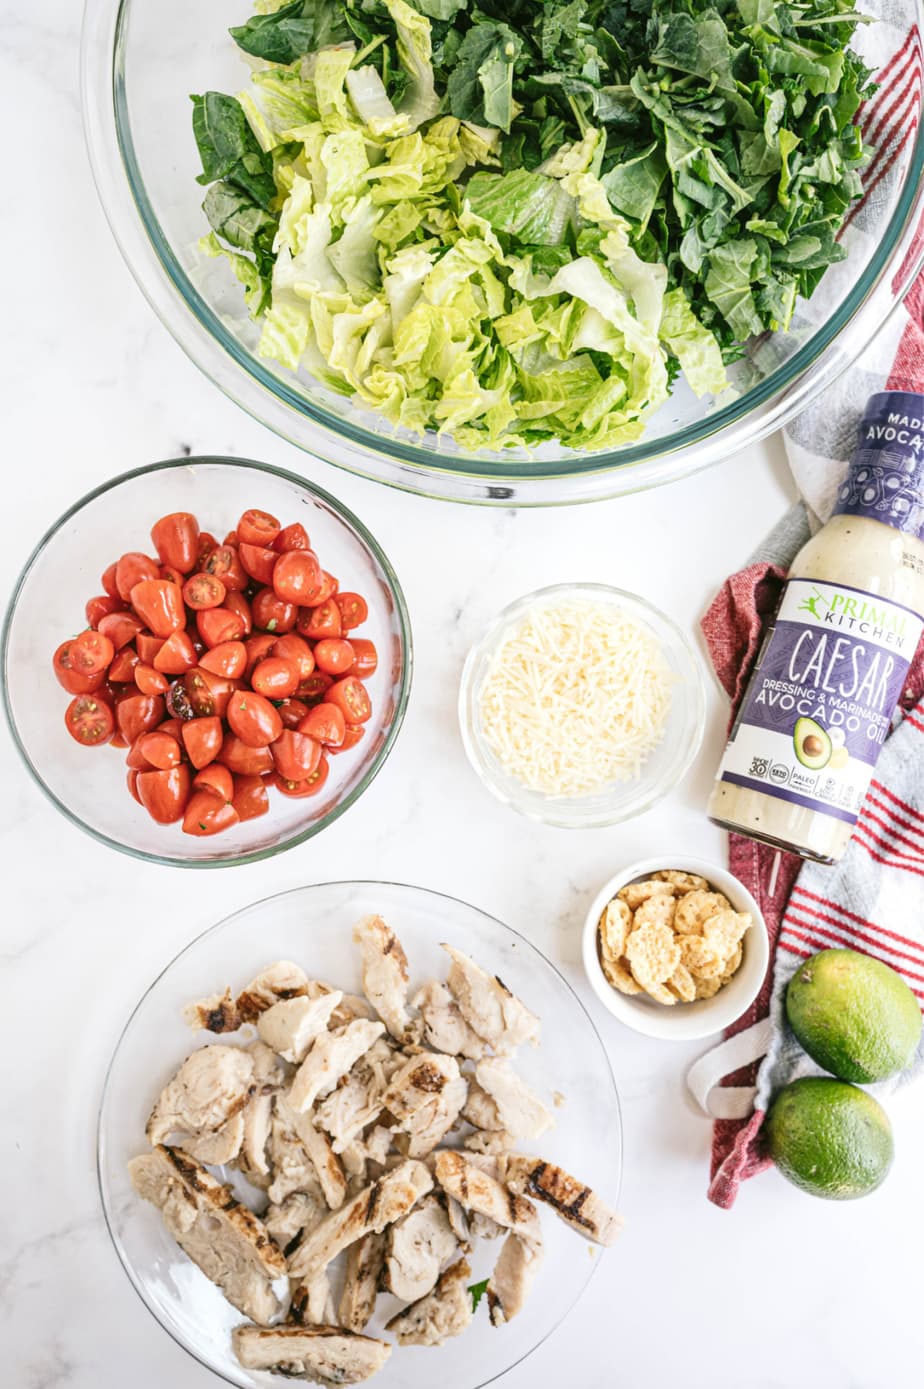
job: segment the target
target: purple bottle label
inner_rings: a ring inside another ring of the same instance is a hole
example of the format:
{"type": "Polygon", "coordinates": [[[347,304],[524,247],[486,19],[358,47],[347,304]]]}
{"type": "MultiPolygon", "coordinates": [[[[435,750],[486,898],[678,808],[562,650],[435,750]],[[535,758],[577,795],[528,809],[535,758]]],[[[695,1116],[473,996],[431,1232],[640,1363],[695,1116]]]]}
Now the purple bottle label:
{"type": "Polygon", "coordinates": [[[791,579],[738,715],[719,773],[719,780],[753,789],[854,824],[869,785],[924,624],[914,611],[859,589],[808,579],[791,579]]]}
{"type": "Polygon", "coordinates": [[[911,392],[887,391],[870,397],[859,427],[857,447],[835,505],[835,514],[848,514],[872,519],[924,538],[924,395],[911,392]]]}

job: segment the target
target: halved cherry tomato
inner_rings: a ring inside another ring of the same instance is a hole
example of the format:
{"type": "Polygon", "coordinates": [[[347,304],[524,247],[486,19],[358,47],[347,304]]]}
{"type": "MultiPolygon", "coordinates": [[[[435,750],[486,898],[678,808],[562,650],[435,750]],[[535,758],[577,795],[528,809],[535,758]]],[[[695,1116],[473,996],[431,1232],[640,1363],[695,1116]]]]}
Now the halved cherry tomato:
{"type": "Polygon", "coordinates": [[[183,763],[170,768],[139,772],[137,780],[138,793],[142,804],[155,821],[162,824],[169,824],[181,819],[189,797],[190,781],[189,768],[183,763]]]}
{"type": "Polygon", "coordinates": [[[341,708],[348,723],[355,724],[365,723],[371,715],[372,709],[370,700],[366,689],[355,677],[348,676],[332,684],[325,696],[325,701],[341,708]]]}
{"type": "Polygon", "coordinates": [[[271,651],[273,657],[279,658],[294,664],[297,670],[300,682],[308,679],[315,667],[315,661],[313,653],[307,641],[295,634],[289,633],[277,639],[271,651]]]}
{"type": "Polygon", "coordinates": [[[235,734],[227,733],[224,738],[220,752],[216,760],[228,767],[234,774],[259,775],[265,772],[272,772],[274,768],[273,758],[269,747],[254,748],[244,743],[235,734]]]}
{"type": "Polygon", "coordinates": [[[269,809],[269,799],[266,787],[260,775],[239,775],[234,777],[232,803],[241,822],[253,819],[267,813],[269,809]]]}
{"type": "Polygon", "coordinates": [[[218,755],[221,750],[224,735],[221,719],[216,716],[194,717],[183,723],[181,737],[190,761],[197,770],[209,765],[218,755]]]}
{"type": "Polygon", "coordinates": [[[90,694],[100,689],[105,684],[106,672],[100,672],[89,676],[77,671],[71,666],[70,653],[73,642],[69,640],[62,643],[56,650],[53,660],[54,673],[60,685],[71,695],[90,694]]]}
{"type": "Polygon", "coordinates": [[[140,660],[147,665],[153,665],[155,658],[166,642],[162,639],[146,632],[139,632],[135,642],[135,646],[140,660]]]}
{"type": "Polygon", "coordinates": [[[362,680],[369,679],[375,673],[378,663],[378,654],[374,643],[370,640],[362,638],[351,638],[350,641],[354,654],[353,664],[348,673],[362,680]]]}
{"type": "Polygon", "coordinates": [[[251,603],[252,618],[255,628],[279,635],[289,632],[294,628],[298,614],[298,609],[294,604],[280,598],[271,587],[263,587],[253,597],[251,603]]]}
{"type": "Polygon", "coordinates": [[[298,798],[310,796],[317,794],[326,782],[329,772],[329,764],[323,752],[315,770],[309,777],[302,780],[296,780],[286,779],[277,773],[273,779],[273,784],[282,794],[294,798],[298,798]]]}
{"type": "Polygon", "coordinates": [[[259,662],[265,658],[274,650],[277,640],[273,633],[257,633],[247,638],[245,645],[247,652],[247,668],[246,673],[248,677],[259,662]]]}
{"type": "Polygon", "coordinates": [[[138,772],[135,770],[129,770],[127,776],[127,783],[129,791],[138,804],[142,804],[137,785],[138,772]]]}
{"type": "Polygon", "coordinates": [[[104,572],[101,578],[102,587],[109,596],[116,597],[120,596],[116,581],[117,561],[114,561],[104,572]]]}
{"type": "Polygon", "coordinates": [[[271,584],[276,563],[281,558],[274,549],[248,544],[242,542],[239,547],[239,552],[241,563],[248,575],[260,584],[271,584]]]}
{"type": "Polygon", "coordinates": [[[333,677],[323,672],[315,671],[306,680],[302,681],[297,692],[300,699],[309,704],[315,704],[322,700],[333,683],[333,677]]]}
{"type": "Polygon", "coordinates": [[[195,719],[197,716],[187,693],[184,679],[177,679],[172,682],[166,695],[166,709],[171,716],[181,723],[195,719]]]}
{"type": "Polygon", "coordinates": [[[227,592],[225,586],[219,578],[212,574],[204,573],[197,573],[187,578],[182,588],[183,598],[187,606],[195,611],[206,610],[220,606],[224,602],[227,592]]]}
{"type": "Polygon", "coordinates": [[[233,693],[240,688],[240,681],[223,677],[200,667],[187,672],[184,678],[187,695],[196,715],[209,717],[215,715],[221,718],[225,716],[228,704],[233,693]]]}
{"type": "Polygon", "coordinates": [[[154,667],[139,662],[135,667],[133,672],[134,680],[142,694],[166,694],[169,688],[169,683],[164,674],[158,671],[154,667]]]}
{"type": "Polygon", "coordinates": [[[330,703],[322,703],[309,711],[298,726],[298,731],[331,748],[338,748],[343,744],[346,730],[346,721],[342,708],[330,703]]]}
{"type": "Polygon", "coordinates": [[[282,700],[294,694],[300,682],[298,670],[292,662],[276,657],[269,657],[257,663],[250,678],[253,689],[267,698],[273,700],[282,700]]]}
{"type": "Polygon", "coordinates": [[[197,545],[197,551],[194,569],[201,572],[204,568],[205,562],[209,556],[218,546],[217,538],[212,533],[200,530],[197,545]]]}
{"type": "Polygon", "coordinates": [[[314,772],[320,759],[321,751],[320,743],[298,731],[284,730],[274,742],[271,749],[276,770],[284,779],[295,781],[306,779],[314,772]]]}
{"type": "Polygon", "coordinates": [[[255,546],[267,547],[272,546],[281,529],[280,522],[272,515],[264,511],[249,508],[242,514],[237,526],[237,532],[240,542],[255,546]]]}
{"type": "Polygon", "coordinates": [[[134,681],[135,674],[139,661],[136,651],[127,645],[119,651],[114,658],[108,670],[108,678],[111,682],[120,683],[134,681]]]}
{"type": "Polygon", "coordinates": [[[151,538],[162,564],[173,568],[186,575],[195,567],[200,541],[199,527],[195,516],[186,512],[177,512],[162,517],[152,527],[151,538]]]}
{"type": "Polygon", "coordinates": [[[322,581],[320,589],[314,600],[315,605],[323,603],[333,596],[339,589],[339,581],[332,575],[326,571],[322,571],[322,581]]]}
{"type": "Polygon", "coordinates": [[[292,729],[297,729],[300,722],[305,718],[309,711],[308,705],[296,698],[290,698],[282,701],[278,706],[278,712],[285,728],[292,729]]]}
{"type": "Polygon", "coordinates": [[[232,774],[228,768],[220,763],[213,762],[197,772],[192,781],[193,788],[211,791],[224,801],[231,801],[233,797],[233,781],[232,774]]]}
{"type": "Polygon", "coordinates": [[[347,724],[345,730],[344,739],[340,747],[328,746],[327,751],[332,754],[339,754],[348,751],[359,743],[363,737],[365,733],[364,727],[359,725],[347,724]]]}
{"type": "Polygon", "coordinates": [[[196,665],[197,658],[192,641],[185,630],[176,630],[164,642],[154,656],[152,664],[156,670],[168,675],[181,675],[196,665]]]}
{"type": "Polygon", "coordinates": [[[140,754],[153,768],[164,769],[178,766],[182,760],[182,750],[177,740],[168,733],[159,728],[140,735],[135,746],[140,754]]]}
{"type": "Polygon", "coordinates": [[[199,611],[196,615],[196,626],[207,647],[212,648],[227,642],[238,642],[244,636],[244,624],[242,618],[236,613],[222,607],[199,611]]]}
{"type": "Polygon", "coordinates": [[[238,815],[230,801],[223,800],[210,789],[196,790],[190,799],[183,818],[183,829],[185,833],[202,837],[222,832],[230,828],[238,822],[238,815]]]}
{"type": "Polygon", "coordinates": [[[299,605],[313,604],[322,581],[322,571],[316,555],[310,550],[289,550],[278,556],[272,576],[272,586],[277,595],[285,601],[299,605]]]}
{"type": "Polygon", "coordinates": [[[339,638],[342,633],[342,625],[340,611],[334,599],[330,598],[318,605],[300,612],[298,620],[298,632],[303,636],[318,640],[326,638],[339,638]]]}
{"type": "Polygon", "coordinates": [[[293,523],[283,528],[277,535],[272,543],[273,549],[280,553],[293,550],[306,550],[311,548],[309,537],[302,523],[293,523]]]}
{"type": "Polygon", "coordinates": [[[200,668],[227,679],[238,679],[244,674],[247,662],[247,651],[242,641],[231,640],[218,644],[202,655],[199,662],[200,668]]]}
{"type": "Polygon", "coordinates": [[[244,593],[235,590],[228,592],[224,601],[224,606],[230,611],[238,615],[243,623],[243,635],[248,636],[252,633],[253,625],[250,603],[244,593]]]}
{"type": "Polygon", "coordinates": [[[122,610],[124,605],[119,597],[106,594],[94,597],[88,600],[85,609],[87,623],[92,628],[97,627],[100,619],[109,614],[122,610]]]}
{"type": "Polygon", "coordinates": [[[359,593],[349,592],[339,592],[333,597],[340,611],[343,632],[347,632],[363,624],[368,619],[368,606],[365,599],[359,593]]]}
{"type": "Polygon", "coordinates": [[[166,638],[185,626],[186,616],[181,588],[165,579],[152,579],[143,581],[133,586],[131,593],[131,605],[149,630],[156,636],[166,638]]]}
{"type": "Polygon", "coordinates": [[[256,692],[241,690],[233,695],[228,703],[226,715],[231,730],[246,744],[253,747],[264,747],[274,742],[283,732],[283,726],[278,712],[268,700],[256,692]]]}
{"type": "Polygon", "coordinates": [[[70,662],[71,668],[86,676],[93,676],[108,669],[115,655],[115,649],[112,642],[106,635],[89,628],[75,638],[70,647],[70,662]]]}
{"type": "Polygon", "coordinates": [[[133,743],[141,734],[157,727],[164,720],[166,709],[164,696],[140,694],[129,695],[118,702],[116,709],[116,717],[119,730],[129,743],[133,743]]]}
{"type": "Polygon", "coordinates": [[[101,618],[97,626],[97,631],[108,637],[117,650],[133,641],[143,629],[144,623],[133,613],[121,611],[109,614],[101,618]]]}
{"type": "Polygon", "coordinates": [[[349,671],[354,661],[354,651],[351,642],[342,638],[324,638],[317,643],[314,649],[314,656],[318,669],[333,675],[343,675],[349,671]]]}
{"type": "Polygon", "coordinates": [[[222,581],[226,589],[244,591],[248,585],[248,577],[242,566],[236,546],[227,543],[214,549],[201,567],[204,571],[214,575],[222,581]]]}
{"type": "Polygon", "coordinates": [[[115,579],[118,593],[125,603],[129,602],[132,588],[141,581],[159,578],[159,563],[151,557],[139,552],[127,552],[117,561],[115,579]]]}
{"type": "Polygon", "coordinates": [[[75,740],[85,746],[95,746],[109,741],[115,729],[115,721],[112,706],[97,693],[84,693],[76,696],[68,706],[65,715],[65,724],[68,731],[75,740]]]}

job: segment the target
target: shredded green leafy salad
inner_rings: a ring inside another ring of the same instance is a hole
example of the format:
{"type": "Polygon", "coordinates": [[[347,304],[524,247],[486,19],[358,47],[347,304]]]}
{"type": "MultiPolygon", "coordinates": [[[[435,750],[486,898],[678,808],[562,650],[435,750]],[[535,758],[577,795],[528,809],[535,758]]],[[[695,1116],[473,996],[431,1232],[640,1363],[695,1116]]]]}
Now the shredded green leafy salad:
{"type": "Polygon", "coordinates": [[[858,193],[866,152],[853,116],[871,88],[871,74],[848,44],[860,17],[849,0],[719,0],[402,0],[257,0],[258,13],[230,33],[251,64],[251,84],[236,97],[213,92],[191,98],[211,234],[201,242],[207,253],[228,258],[261,329],[259,352],[363,402],[399,427],[445,431],[463,448],[531,447],[548,440],[586,452],[636,440],[680,371],[698,395],[726,390],[726,368],[755,334],[789,328],[798,296],[810,296],[827,267],[845,255],[836,235],[858,193]]]}

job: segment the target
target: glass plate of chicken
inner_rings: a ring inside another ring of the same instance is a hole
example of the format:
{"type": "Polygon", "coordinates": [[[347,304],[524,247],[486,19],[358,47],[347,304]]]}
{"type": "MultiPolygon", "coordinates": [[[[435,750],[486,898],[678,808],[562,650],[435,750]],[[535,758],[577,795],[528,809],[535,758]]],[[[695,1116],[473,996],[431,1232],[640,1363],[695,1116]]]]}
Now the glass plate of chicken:
{"type": "Polygon", "coordinates": [[[565,1319],[618,1234],[622,1141],[618,1095],[605,1049],[585,1008],[564,978],[526,938],[471,905],[421,888],[375,881],[312,885],[260,901],[212,927],[178,955],[141,998],[118,1043],[105,1084],[97,1138],[100,1187],[109,1232],[131,1282],[160,1325],[196,1359],[234,1386],[280,1385],[282,1376],[333,1386],[374,1380],[381,1389],[479,1389],[532,1353],[565,1319]]]}

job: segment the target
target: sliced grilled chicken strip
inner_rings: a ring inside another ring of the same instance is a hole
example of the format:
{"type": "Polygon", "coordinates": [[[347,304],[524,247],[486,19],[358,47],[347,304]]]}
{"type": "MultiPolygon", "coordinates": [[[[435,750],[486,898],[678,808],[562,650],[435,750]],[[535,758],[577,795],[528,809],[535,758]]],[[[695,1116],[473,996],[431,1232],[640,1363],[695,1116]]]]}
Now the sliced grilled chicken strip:
{"type": "Polygon", "coordinates": [[[543,1258],[543,1244],[525,1240],[510,1232],[505,1240],[487,1288],[487,1297],[491,1322],[495,1326],[505,1325],[521,1311],[526,1301],[543,1258]]]}
{"type": "Polygon", "coordinates": [[[326,1204],[315,1166],[297,1135],[280,1110],[276,1095],[267,1153],[272,1179],[268,1187],[269,1201],[276,1203],[282,1202],[292,1193],[307,1192],[326,1204]]]}
{"type": "Polygon", "coordinates": [[[478,1060],[485,1054],[486,1044],[469,1025],[463,1016],[458,1004],[444,984],[433,979],[423,986],[412,1000],[413,1005],[420,1010],[423,1026],[422,1037],[424,1044],[434,1051],[478,1060]]]}
{"type": "Polygon", "coordinates": [[[309,1282],[302,1281],[294,1284],[291,1293],[289,1313],[289,1320],[308,1326],[330,1326],[336,1324],[336,1315],[330,1281],[326,1272],[322,1272],[309,1282]]]}
{"type": "Polygon", "coordinates": [[[235,1199],[229,1187],[218,1182],[204,1167],[186,1153],[161,1145],[129,1162],[130,1177],[136,1193],[159,1208],[170,1234],[198,1267],[217,1285],[234,1307],[257,1322],[267,1323],[279,1312],[280,1306],[270,1283],[286,1272],[286,1261],[261,1221],[235,1199]]]}
{"type": "Polygon", "coordinates": [[[383,1108],[397,1118],[400,1128],[409,1135],[408,1154],[413,1157],[424,1157],[433,1150],[457,1120],[467,1095],[467,1082],[461,1074],[456,1059],[439,1053],[425,1052],[411,1058],[394,1074],[383,1098],[383,1108]]]}
{"type": "Polygon", "coordinates": [[[277,1055],[260,1040],[254,1040],[247,1049],[254,1060],[254,1091],[243,1112],[244,1126],[241,1169],[257,1179],[270,1177],[266,1152],[272,1120],[274,1094],[284,1080],[285,1070],[277,1055]]]}
{"type": "Polygon", "coordinates": [[[471,1240],[470,1224],[465,1210],[457,1200],[444,1192],[440,1194],[444,1203],[450,1228],[461,1246],[467,1250],[471,1240]]]}
{"type": "Polygon", "coordinates": [[[460,1202],[466,1210],[476,1212],[515,1232],[531,1242],[538,1243],[540,1239],[539,1219],[535,1208],[527,1198],[510,1191],[489,1172],[483,1170],[468,1159],[475,1155],[465,1155],[449,1150],[444,1150],[436,1154],[435,1169],[436,1180],[445,1192],[460,1202]]]}
{"type": "Polygon", "coordinates": [[[289,1276],[309,1281],[322,1272],[337,1254],[368,1232],[380,1232],[411,1209],[419,1198],[431,1190],[433,1182],[430,1173],[421,1162],[407,1161],[364,1189],[325,1219],[309,1233],[289,1257],[289,1276]]]}
{"type": "Polygon", "coordinates": [[[517,1140],[510,1134],[502,1130],[496,1130],[490,1131],[478,1129],[463,1139],[463,1147],[472,1153],[495,1156],[505,1154],[515,1147],[517,1140]]]}
{"type": "Polygon", "coordinates": [[[184,1010],[184,1018],[191,1029],[208,1031],[214,1034],[221,1034],[235,1032],[241,1027],[243,1020],[238,1011],[236,1001],[229,987],[223,993],[211,995],[190,1004],[184,1010]]]}
{"type": "Polygon", "coordinates": [[[346,1178],[340,1161],[334,1152],[328,1135],[316,1127],[310,1114],[300,1114],[292,1108],[285,1093],[281,1093],[277,1098],[277,1109],[282,1121],[289,1126],[301,1143],[314,1165],[327,1203],[331,1210],[336,1210],[343,1204],[347,1189],[346,1178]]]}
{"type": "Polygon", "coordinates": [[[518,1141],[536,1138],[556,1123],[549,1110],[514,1070],[509,1061],[504,1058],[487,1058],[477,1064],[475,1074],[477,1082],[494,1103],[501,1128],[509,1133],[518,1141]]]}
{"type": "Polygon", "coordinates": [[[218,1044],[202,1047],[187,1057],[159,1097],[148,1121],[146,1133],[153,1146],[161,1143],[173,1133],[193,1137],[214,1132],[245,1107],[253,1088],[254,1059],[245,1049],[218,1044]]]}
{"type": "Polygon", "coordinates": [[[374,1313],[377,1294],[385,1257],[387,1234],[370,1232],[348,1247],[345,1263],[345,1279],[338,1311],[340,1322],[347,1330],[361,1333],[374,1313]]]}
{"type": "Polygon", "coordinates": [[[605,1203],[593,1190],[560,1168],[539,1158],[511,1153],[506,1159],[504,1176],[510,1190],[531,1197],[552,1207],[560,1218],[573,1229],[595,1243],[606,1246],[613,1245],[623,1226],[623,1218],[605,1203]]]}
{"type": "Polygon", "coordinates": [[[373,1044],[327,1097],[316,1105],[316,1122],[331,1135],[335,1152],[341,1152],[370,1124],[378,1118],[389,1077],[400,1064],[402,1059],[386,1038],[381,1037],[373,1044]]]}
{"type": "Polygon", "coordinates": [[[407,1215],[388,1228],[385,1265],[382,1276],[382,1287],[405,1302],[416,1302],[432,1290],[442,1268],[458,1250],[458,1242],[452,1230],[445,1207],[437,1195],[431,1193],[421,1199],[407,1215]]]}
{"type": "Polygon", "coordinates": [[[290,961],[279,961],[272,964],[258,974],[238,995],[236,1002],[237,1011],[243,1022],[255,1022],[262,1013],[280,1001],[306,995],[311,992],[311,982],[301,967],[290,961]]]}
{"type": "Polygon", "coordinates": [[[471,1268],[467,1260],[463,1257],[443,1273],[431,1293],[392,1318],[386,1325],[386,1329],[396,1335],[399,1345],[438,1346],[464,1331],[472,1320],[473,1312],[471,1295],[468,1290],[471,1268]]]}
{"type": "Polygon", "coordinates": [[[245,1325],[235,1328],[232,1334],[232,1344],[239,1363],[246,1369],[274,1371],[290,1377],[301,1377],[313,1383],[328,1386],[345,1386],[363,1382],[381,1370],[393,1349],[388,1343],[368,1337],[353,1335],[336,1327],[306,1327],[286,1324],[267,1329],[245,1325]]]}
{"type": "Polygon", "coordinates": [[[236,1114],[217,1130],[181,1140],[175,1145],[205,1165],[219,1166],[232,1162],[241,1151],[245,1133],[245,1114],[253,1102],[252,1098],[245,1110],[236,1114]]]}
{"type": "Polygon", "coordinates": [[[372,915],[362,919],[353,927],[353,939],[361,947],[363,987],[364,993],[392,1035],[400,1041],[406,1036],[410,1019],[407,1009],[408,971],[406,955],[396,935],[380,916],[372,915]]]}
{"type": "Polygon", "coordinates": [[[357,1020],[332,1032],[325,1032],[314,1041],[293,1080],[288,1093],[289,1104],[298,1112],[307,1112],[318,1098],[331,1092],[341,1077],[347,1074],[355,1063],[386,1030],[381,1022],[357,1020]]]}
{"type": "Polygon", "coordinates": [[[312,1042],[322,1033],[327,1031],[331,1017],[343,996],[338,990],[314,999],[304,996],[283,1000],[273,1005],[260,1015],[257,1021],[258,1035],[263,1042],[286,1061],[297,1064],[303,1060],[312,1042]]]}
{"type": "Polygon", "coordinates": [[[268,1232],[285,1255],[289,1252],[289,1248],[303,1231],[313,1228],[329,1212],[320,1193],[293,1192],[280,1203],[270,1203],[262,1218],[268,1232]]]}
{"type": "Polygon", "coordinates": [[[490,976],[465,954],[444,943],[442,947],[449,955],[452,961],[447,979],[448,988],[455,998],[463,1017],[473,1030],[499,1052],[509,1052],[525,1042],[538,1045],[540,1034],[540,1022],[499,978],[490,976]]]}
{"type": "Polygon", "coordinates": [[[469,1075],[468,1080],[468,1092],[461,1116],[475,1128],[491,1132],[502,1132],[503,1128],[496,1103],[478,1082],[474,1075],[469,1075]]]}

